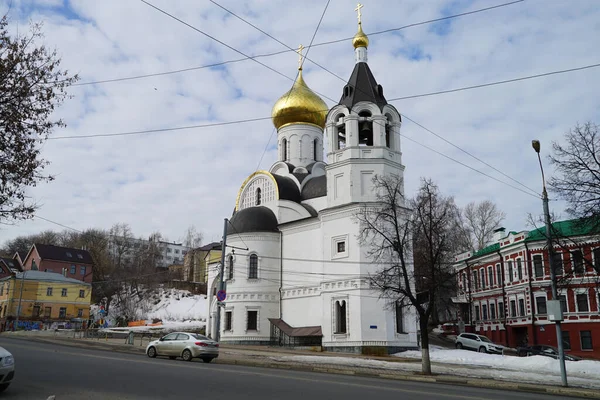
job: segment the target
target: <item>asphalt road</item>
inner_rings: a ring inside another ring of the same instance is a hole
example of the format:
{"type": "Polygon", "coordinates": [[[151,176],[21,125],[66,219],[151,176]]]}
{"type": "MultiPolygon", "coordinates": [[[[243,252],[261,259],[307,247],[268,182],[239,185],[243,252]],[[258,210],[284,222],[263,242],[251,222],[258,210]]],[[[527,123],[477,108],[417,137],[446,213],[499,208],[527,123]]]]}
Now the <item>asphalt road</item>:
{"type": "Polygon", "coordinates": [[[147,399],[190,399],[207,398],[221,400],[259,399],[312,400],[416,399],[421,400],[436,399],[459,400],[493,399],[538,400],[550,398],[545,395],[426,383],[393,381],[389,380],[226,365],[215,363],[205,364],[198,360],[190,362],[160,358],[154,359],[139,355],[117,353],[1,338],[0,345],[14,354],[16,362],[16,375],[12,385],[0,395],[0,399],[46,400],[50,395],[55,395],[56,400],[85,399],[96,400],[147,399]]]}

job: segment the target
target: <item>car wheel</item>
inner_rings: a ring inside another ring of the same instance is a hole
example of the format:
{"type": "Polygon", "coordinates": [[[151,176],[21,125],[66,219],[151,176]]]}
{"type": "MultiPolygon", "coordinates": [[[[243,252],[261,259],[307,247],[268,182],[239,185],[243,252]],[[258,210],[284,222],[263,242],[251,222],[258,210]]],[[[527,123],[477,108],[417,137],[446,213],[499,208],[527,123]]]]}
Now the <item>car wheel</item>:
{"type": "Polygon", "coordinates": [[[487,353],[487,349],[486,348],[482,346],[482,347],[479,348],[479,352],[482,353],[487,353]]]}
{"type": "Polygon", "coordinates": [[[147,352],[148,357],[153,358],[155,358],[157,355],[156,349],[154,347],[150,347],[147,352]]]}
{"type": "Polygon", "coordinates": [[[202,361],[205,363],[209,363],[214,359],[212,358],[202,358],[202,361]]]}
{"type": "Polygon", "coordinates": [[[462,343],[458,342],[457,344],[456,342],[456,348],[458,349],[462,349],[463,347],[462,343]]]}
{"type": "Polygon", "coordinates": [[[0,392],[3,392],[4,391],[9,387],[10,383],[4,383],[6,384],[1,384],[0,387],[0,392]]]}
{"type": "Polygon", "coordinates": [[[186,350],[183,351],[182,355],[182,359],[185,361],[191,361],[192,359],[192,355],[190,351],[186,349],[186,350]]]}

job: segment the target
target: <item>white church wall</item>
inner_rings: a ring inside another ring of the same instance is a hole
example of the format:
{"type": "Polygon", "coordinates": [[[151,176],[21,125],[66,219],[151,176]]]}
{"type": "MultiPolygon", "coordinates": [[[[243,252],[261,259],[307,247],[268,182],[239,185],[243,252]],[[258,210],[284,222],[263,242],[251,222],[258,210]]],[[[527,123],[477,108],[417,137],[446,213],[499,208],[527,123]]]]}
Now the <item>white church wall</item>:
{"type": "Polygon", "coordinates": [[[305,295],[301,294],[305,289],[290,289],[284,290],[284,295],[282,303],[282,319],[288,324],[293,327],[320,326],[322,322],[323,317],[322,300],[320,294],[305,295]]]}
{"type": "Polygon", "coordinates": [[[283,261],[284,287],[300,287],[317,285],[324,279],[323,274],[323,243],[322,239],[321,224],[318,219],[312,219],[305,222],[300,222],[280,227],[283,235],[283,261]]]}
{"type": "Polygon", "coordinates": [[[221,324],[221,341],[237,343],[255,342],[266,343],[270,336],[270,324],[267,318],[279,318],[279,303],[280,233],[241,233],[243,234],[229,234],[227,244],[235,249],[228,248],[225,259],[225,277],[228,278],[229,256],[233,254],[233,264],[234,270],[233,279],[227,279],[227,296],[221,324]],[[258,256],[257,278],[250,277],[250,259],[253,254],[258,256]],[[248,329],[250,312],[256,312],[257,318],[256,329],[248,329]],[[225,318],[225,312],[231,312],[232,320],[231,329],[226,329],[225,318]],[[249,247],[248,251],[240,250],[235,248],[244,248],[249,247]]]}
{"type": "Polygon", "coordinates": [[[287,200],[279,200],[274,207],[270,207],[277,217],[279,223],[282,224],[308,218],[312,215],[303,207],[299,204],[295,202],[287,200]]]}
{"type": "Polygon", "coordinates": [[[303,200],[302,203],[310,206],[316,210],[318,212],[319,212],[327,207],[327,196],[323,196],[323,197],[314,198],[306,200],[303,200]]]}

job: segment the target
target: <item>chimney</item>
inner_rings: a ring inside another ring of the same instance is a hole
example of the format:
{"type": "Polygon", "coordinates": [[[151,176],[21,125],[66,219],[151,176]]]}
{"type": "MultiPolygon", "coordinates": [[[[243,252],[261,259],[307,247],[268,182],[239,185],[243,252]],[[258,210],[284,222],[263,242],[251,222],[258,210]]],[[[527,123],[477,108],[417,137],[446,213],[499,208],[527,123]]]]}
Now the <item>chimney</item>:
{"type": "Polygon", "coordinates": [[[505,237],[505,230],[507,230],[503,227],[496,228],[493,232],[492,242],[495,243],[499,242],[501,239],[505,237]]]}

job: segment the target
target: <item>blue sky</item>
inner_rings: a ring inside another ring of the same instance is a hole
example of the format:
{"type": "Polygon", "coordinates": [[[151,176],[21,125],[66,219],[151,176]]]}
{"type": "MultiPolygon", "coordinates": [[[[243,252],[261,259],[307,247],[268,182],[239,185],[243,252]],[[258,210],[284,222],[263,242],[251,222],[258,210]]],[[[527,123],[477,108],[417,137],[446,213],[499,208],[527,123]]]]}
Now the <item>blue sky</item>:
{"type": "MultiPolygon", "coordinates": [[[[173,241],[181,238],[190,224],[205,233],[206,240],[220,240],[222,218],[230,216],[240,184],[254,171],[267,146],[260,168],[267,169],[276,160],[275,134],[267,147],[274,125],[268,120],[255,122],[139,135],[47,141],[43,153],[56,180],[32,189],[29,194],[42,205],[38,215],[81,230],[90,227],[107,228],[118,222],[129,223],[136,234],[144,237],[156,230],[173,241]]],[[[520,3],[446,21],[370,36],[369,65],[389,99],[599,63],[596,38],[600,37],[600,11],[595,0],[562,1],[528,0],[520,3]]],[[[540,183],[537,161],[529,142],[540,139],[547,155],[552,141],[579,122],[599,121],[600,102],[595,89],[600,86],[599,68],[457,93],[396,101],[392,104],[402,113],[538,192],[540,183]]],[[[30,20],[44,22],[45,44],[58,50],[65,68],[80,75],[81,83],[177,70],[241,58],[239,54],[215,42],[138,1],[106,0],[36,1],[12,0],[11,24],[21,32],[30,20]]],[[[69,125],[53,133],[55,137],[123,132],[267,117],[275,101],[292,86],[290,81],[250,60],[215,67],[141,79],[71,87],[71,98],[55,113],[69,125]]],[[[526,194],[473,171],[406,139],[411,139],[510,184],[520,186],[404,118],[402,143],[407,195],[413,194],[422,176],[434,179],[445,193],[454,195],[459,205],[491,198],[508,215],[504,225],[511,230],[524,230],[528,213],[540,213],[541,203],[534,193],[526,194]]],[[[299,2],[254,0],[245,2],[222,0],[218,2],[290,46],[308,45],[327,1],[313,0],[299,2]]],[[[247,54],[257,55],[285,50],[282,46],[209,2],[154,0],[150,2],[247,54]]],[[[500,4],[505,1],[379,1],[363,2],[363,29],[370,33],[500,4]]],[[[355,1],[332,0],[315,39],[315,44],[354,36],[356,29],[355,1]]],[[[355,62],[351,40],[311,48],[309,57],[341,77],[348,78],[355,62]]],[[[304,76],[310,88],[338,100],[345,83],[307,61],[304,76]]],[[[36,219],[13,226],[1,226],[0,241],[47,229],[63,229],[36,219]]],[[[258,60],[292,78],[296,75],[297,56],[288,52],[258,60]]],[[[552,202],[553,208],[564,216],[561,202],[552,202]]],[[[11,0],[0,0],[0,6],[6,11],[11,0]]]]}

